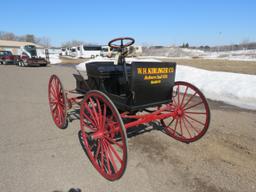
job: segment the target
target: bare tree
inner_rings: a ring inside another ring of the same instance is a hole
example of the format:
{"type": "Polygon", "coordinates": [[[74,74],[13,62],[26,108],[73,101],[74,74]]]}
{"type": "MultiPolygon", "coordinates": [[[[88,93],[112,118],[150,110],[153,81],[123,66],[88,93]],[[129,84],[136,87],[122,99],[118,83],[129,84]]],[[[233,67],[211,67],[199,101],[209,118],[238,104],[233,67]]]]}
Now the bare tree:
{"type": "Polygon", "coordinates": [[[28,42],[39,44],[47,48],[49,48],[51,46],[50,39],[47,37],[36,37],[36,36],[32,34],[20,35],[20,36],[13,34],[15,33],[9,32],[0,31],[0,39],[3,40],[12,40],[28,42]]]}
{"type": "Polygon", "coordinates": [[[0,34],[0,39],[3,40],[16,40],[16,37],[14,33],[9,32],[5,32],[1,31],[0,34]]]}
{"type": "Polygon", "coordinates": [[[240,44],[242,48],[247,50],[248,48],[249,43],[250,45],[250,40],[248,39],[244,39],[240,44]]]}
{"type": "Polygon", "coordinates": [[[27,42],[36,43],[35,38],[36,37],[32,34],[29,34],[25,35],[25,41],[27,42]]]}
{"type": "Polygon", "coordinates": [[[41,38],[36,38],[36,43],[41,45],[45,47],[46,48],[50,48],[51,47],[51,43],[50,38],[46,37],[39,37],[41,38]]]}
{"type": "Polygon", "coordinates": [[[95,44],[82,41],[78,40],[71,40],[73,41],[69,41],[62,43],[62,45],[60,46],[65,47],[73,47],[81,45],[95,45],[95,44]]]}

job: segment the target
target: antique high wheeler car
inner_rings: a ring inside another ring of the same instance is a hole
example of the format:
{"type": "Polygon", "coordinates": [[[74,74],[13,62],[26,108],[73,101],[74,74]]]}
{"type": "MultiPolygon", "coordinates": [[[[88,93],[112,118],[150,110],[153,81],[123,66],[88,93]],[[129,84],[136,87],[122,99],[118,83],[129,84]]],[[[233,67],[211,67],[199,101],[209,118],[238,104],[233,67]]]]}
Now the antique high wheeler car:
{"type": "Polygon", "coordinates": [[[93,165],[100,174],[107,179],[113,181],[118,179],[124,174],[127,163],[127,132],[140,125],[154,121],[160,124],[163,132],[177,140],[186,143],[194,142],[201,138],[206,132],[209,126],[210,120],[210,111],[207,101],[201,91],[193,85],[187,82],[179,81],[175,82],[176,63],[132,58],[127,58],[127,47],[131,46],[135,41],[133,38],[127,37],[111,40],[108,44],[110,47],[119,50],[119,57],[114,61],[111,59],[94,59],[90,60],[84,64],[84,71],[74,75],[76,82],[76,89],[69,91],[65,90],[59,78],[55,75],[51,75],[48,86],[48,92],[50,109],[54,122],[58,128],[63,129],[67,127],[72,114],[78,110],[80,122],[80,142],[93,165]]]}

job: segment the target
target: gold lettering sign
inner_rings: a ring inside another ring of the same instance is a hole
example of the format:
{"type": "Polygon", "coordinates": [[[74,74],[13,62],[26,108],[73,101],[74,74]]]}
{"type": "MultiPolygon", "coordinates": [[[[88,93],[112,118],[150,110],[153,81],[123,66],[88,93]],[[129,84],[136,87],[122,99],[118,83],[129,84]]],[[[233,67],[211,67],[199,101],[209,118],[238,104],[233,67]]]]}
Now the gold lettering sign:
{"type": "Polygon", "coordinates": [[[137,73],[140,75],[147,75],[162,74],[167,74],[172,73],[174,72],[174,68],[172,67],[166,67],[164,68],[137,68],[137,73]]]}
{"type": "Polygon", "coordinates": [[[174,72],[174,68],[172,67],[166,67],[160,68],[162,67],[156,68],[146,68],[140,67],[142,68],[137,68],[137,74],[140,75],[144,75],[144,77],[143,79],[147,81],[150,81],[150,84],[160,84],[162,79],[168,79],[168,74],[174,72]]]}

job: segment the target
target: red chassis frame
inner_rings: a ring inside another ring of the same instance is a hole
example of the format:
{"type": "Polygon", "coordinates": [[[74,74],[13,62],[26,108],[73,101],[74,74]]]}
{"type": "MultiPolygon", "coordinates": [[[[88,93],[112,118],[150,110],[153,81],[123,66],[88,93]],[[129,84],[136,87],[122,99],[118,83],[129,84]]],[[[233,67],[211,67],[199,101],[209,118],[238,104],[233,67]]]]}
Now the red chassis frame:
{"type": "MultiPolygon", "coordinates": [[[[128,111],[120,114],[121,118],[130,119],[137,119],[137,120],[124,124],[125,128],[128,129],[132,127],[138,126],[138,125],[151,122],[152,121],[164,119],[172,116],[173,117],[177,116],[178,115],[178,111],[162,114],[161,112],[165,111],[169,111],[172,110],[171,105],[169,104],[168,104],[162,108],[160,108],[152,113],[139,115],[129,115],[128,111]]],[[[73,90],[71,91],[66,91],[66,96],[68,104],[68,109],[72,109],[73,104],[74,105],[76,105],[80,106],[80,104],[82,101],[84,97],[85,96],[73,90]],[[75,94],[79,94],[79,96],[73,97],[68,98],[68,94],[67,93],[75,94]]]]}

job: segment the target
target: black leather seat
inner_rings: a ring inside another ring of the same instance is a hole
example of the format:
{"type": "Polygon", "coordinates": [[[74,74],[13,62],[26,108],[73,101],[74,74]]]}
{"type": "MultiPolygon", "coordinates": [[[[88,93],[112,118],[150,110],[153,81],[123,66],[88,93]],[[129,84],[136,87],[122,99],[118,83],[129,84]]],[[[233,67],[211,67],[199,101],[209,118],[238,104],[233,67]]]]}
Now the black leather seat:
{"type": "MultiPolygon", "coordinates": [[[[122,65],[114,65],[114,62],[93,62],[95,63],[90,63],[86,65],[87,72],[88,76],[99,78],[107,78],[115,76],[122,76],[123,74],[124,69],[122,65]]],[[[127,71],[129,75],[131,72],[131,66],[129,65],[127,65],[127,71]]]]}

